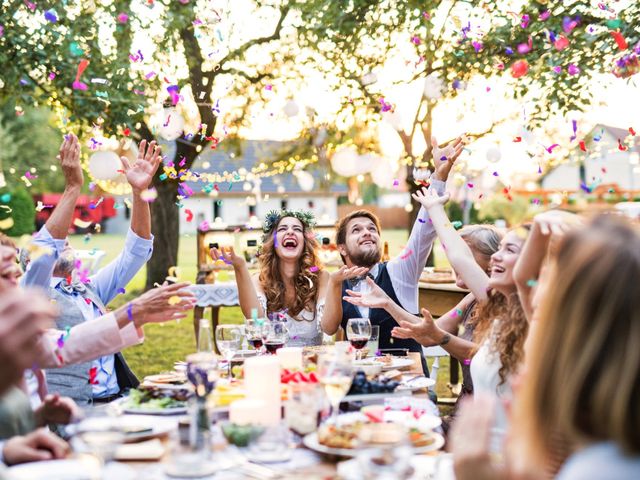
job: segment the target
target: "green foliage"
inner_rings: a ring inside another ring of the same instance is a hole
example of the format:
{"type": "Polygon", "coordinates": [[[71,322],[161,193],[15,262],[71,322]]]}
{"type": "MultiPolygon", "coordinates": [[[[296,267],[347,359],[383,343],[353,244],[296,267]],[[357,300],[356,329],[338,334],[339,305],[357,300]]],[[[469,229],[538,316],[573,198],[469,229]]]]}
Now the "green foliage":
{"type": "Polygon", "coordinates": [[[529,200],[521,196],[514,196],[511,200],[502,194],[495,194],[486,200],[480,207],[478,218],[484,222],[493,222],[498,219],[504,219],[509,226],[515,226],[520,224],[531,217],[530,206],[529,200]]]}
{"type": "Polygon", "coordinates": [[[0,190],[0,196],[4,197],[9,194],[10,198],[7,202],[0,200],[0,205],[4,207],[0,209],[0,221],[10,218],[13,218],[13,226],[5,231],[3,231],[6,235],[12,236],[31,235],[35,229],[35,213],[33,199],[26,189],[19,187],[13,190],[6,188],[0,190]],[[6,208],[3,206],[9,207],[10,211],[6,208]]]}
{"type": "Polygon", "coordinates": [[[33,185],[28,188],[31,194],[49,192],[61,192],[64,188],[64,179],[60,172],[56,158],[61,141],[62,135],[52,124],[52,113],[46,108],[25,108],[20,116],[16,114],[14,102],[9,99],[0,108],[0,166],[8,184],[13,185],[22,183],[21,177],[28,171],[38,178],[28,180],[33,185]],[[31,168],[35,168],[35,172],[31,172],[31,168]],[[14,174],[9,170],[13,168],[14,174]]]}

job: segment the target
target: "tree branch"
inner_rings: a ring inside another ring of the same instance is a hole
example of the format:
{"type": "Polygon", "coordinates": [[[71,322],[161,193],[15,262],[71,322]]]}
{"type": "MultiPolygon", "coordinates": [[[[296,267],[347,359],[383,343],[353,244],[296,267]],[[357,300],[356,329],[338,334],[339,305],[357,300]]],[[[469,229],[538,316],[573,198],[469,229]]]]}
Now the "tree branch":
{"type": "Polygon", "coordinates": [[[218,74],[229,74],[238,75],[243,77],[248,80],[252,83],[257,83],[266,78],[272,79],[276,77],[270,72],[265,72],[257,74],[254,76],[249,75],[248,73],[241,70],[235,68],[229,67],[230,68],[221,69],[216,72],[218,74]]]}

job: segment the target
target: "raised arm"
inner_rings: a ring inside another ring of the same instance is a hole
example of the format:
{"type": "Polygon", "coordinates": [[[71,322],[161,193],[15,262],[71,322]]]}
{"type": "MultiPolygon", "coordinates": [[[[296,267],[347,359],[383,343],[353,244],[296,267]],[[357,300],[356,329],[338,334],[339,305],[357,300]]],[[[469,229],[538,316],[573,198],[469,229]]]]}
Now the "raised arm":
{"type": "Polygon", "coordinates": [[[257,311],[258,317],[264,317],[266,314],[259,301],[256,289],[253,282],[245,260],[243,257],[236,254],[232,246],[219,248],[212,248],[209,253],[214,261],[222,261],[234,268],[240,306],[245,318],[252,318],[253,310],[257,311]]]}
{"type": "Polygon", "coordinates": [[[568,212],[555,210],[541,213],[535,216],[532,228],[514,268],[514,280],[518,290],[518,294],[526,316],[528,320],[532,320],[534,310],[533,299],[536,286],[539,278],[543,263],[547,255],[552,237],[561,237],[570,229],[571,225],[579,222],[578,217],[568,212]]]}
{"type": "Polygon", "coordinates": [[[156,146],[156,142],[152,140],[147,149],[146,140],[140,141],[138,156],[135,162],[131,165],[126,157],[120,157],[128,183],[132,186],[133,202],[131,221],[131,230],[143,239],[151,239],[151,218],[149,204],[141,198],[142,192],[148,188],[152,181],[152,179],[161,162],[161,151],[160,147],[156,146]]]}
{"type": "Polygon", "coordinates": [[[44,227],[35,235],[30,246],[26,247],[31,253],[32,261],[28,264],[22,281],[22,285],[38,286],[48,288],[55,264],[64,248],[67,235],[72,223],[76,204],[81,191],[84,180],[79,156],[80,151],[79,140],[73,133],[65,136],[60,149],[58,157],[65,180],[65,188],[58,204],[51,214],[44,227]]]}
{"type": "Polygon", "coordinates": [[[344,264],[340,269],[331,273],[328,278],[325,301],[325,306],[321,322],[322,330],[328,335],[332,335],[336,333],[341,323],[343,314],[342,305],[342,287],[343,281],[364,275],[369,271],[364,267],[348,267],[344,264]]]}
{"type": "MultiPolygon", "coordinates": [[[[388,262],[389,273],[392,278],[396,295],[403,306],[417,304],[417,293],[416,286],[420,278],[435,239],[436,233],[429,219],[429,213],[422,207],[417,216],[403,253],[388,262]]],[[[431,137],[432,148],[435,170],[431,178],[431,184],[429,188],[439,195],[444,195],[447,180],[451,169],[462,151],[463,145],[461,136],[444,147],[439,147],[436,138],[431,137]]]]}
{"type": "Polygon", "coordinates": [[[444,248],[448,259],[451,265],[462,279],[478,301],[483,301],[487,298],[488,278],[486,273],[475,260],[471,250],[467,244],[457,232],[450,222],[444,210],[444,204],[449,200],[449,194],[439,197],[432,191],[424,188],[413,195],[413,198],[422,204],[430,214],[431,221],[444,248]]]}

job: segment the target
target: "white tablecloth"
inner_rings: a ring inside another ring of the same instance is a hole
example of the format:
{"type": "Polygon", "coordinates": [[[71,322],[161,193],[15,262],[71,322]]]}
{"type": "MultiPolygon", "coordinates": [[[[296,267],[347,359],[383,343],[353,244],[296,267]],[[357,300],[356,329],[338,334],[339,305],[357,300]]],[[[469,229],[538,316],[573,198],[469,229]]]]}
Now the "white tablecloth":
{"type": "Polygon", "coordinates": [[[196,295],[196,306],[200,307],[223,306],[234,306],[239,305],[238,290],[235,282],[217,282],[213,284],[196,284],[189,287],[189,289],[196,295]]]}

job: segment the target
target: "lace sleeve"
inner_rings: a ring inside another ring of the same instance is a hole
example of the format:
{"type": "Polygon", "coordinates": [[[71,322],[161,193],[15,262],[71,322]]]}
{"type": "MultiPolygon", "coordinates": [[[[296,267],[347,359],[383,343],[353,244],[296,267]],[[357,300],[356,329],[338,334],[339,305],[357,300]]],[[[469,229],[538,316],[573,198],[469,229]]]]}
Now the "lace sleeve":
{"type": "Polygon", "coordinates": [[[257,296],[259,302],[265,313],[264,315],[266,318],[268,313],[267,308],[267,301],[266,296],[260,293],[258,293],[257,296]]]}

